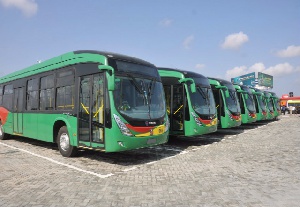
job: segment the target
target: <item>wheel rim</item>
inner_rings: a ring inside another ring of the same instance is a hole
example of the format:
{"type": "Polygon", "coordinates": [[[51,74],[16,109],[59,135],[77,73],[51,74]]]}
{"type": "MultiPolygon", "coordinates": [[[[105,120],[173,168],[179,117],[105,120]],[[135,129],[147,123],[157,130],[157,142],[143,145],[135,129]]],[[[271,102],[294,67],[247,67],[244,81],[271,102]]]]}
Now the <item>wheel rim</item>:
{"type": "Polygon", "coordinates": [[[60,146],[62,150],[66,151],[68,150],[70,145],[69,142],[69,137],[66,133],[62,133],[64,134],[61,134],[60,139],[60,146]]]}

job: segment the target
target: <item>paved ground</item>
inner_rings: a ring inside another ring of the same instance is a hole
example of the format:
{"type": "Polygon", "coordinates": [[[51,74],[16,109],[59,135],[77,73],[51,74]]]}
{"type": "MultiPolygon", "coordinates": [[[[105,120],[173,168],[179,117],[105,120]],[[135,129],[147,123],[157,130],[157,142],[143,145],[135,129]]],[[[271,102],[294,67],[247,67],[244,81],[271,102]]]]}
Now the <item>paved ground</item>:
{"type": "Polygon", "coordinates": [[[215,206],[293,207],[300,206],[300,115],[282,115],[279,121],[256,123],[229,130],[224,130],[192,140],[172,140],[166,145],[120,153],[102,153],[90,151],[82,152],[78,158],[65,158],[60,155],[55,145],[40,142],[18,137],[8,140],[0,141],[0,206],[27,206],[31,207],[44,206],[170,206],[202,206],[206,207],[215,206]]]}

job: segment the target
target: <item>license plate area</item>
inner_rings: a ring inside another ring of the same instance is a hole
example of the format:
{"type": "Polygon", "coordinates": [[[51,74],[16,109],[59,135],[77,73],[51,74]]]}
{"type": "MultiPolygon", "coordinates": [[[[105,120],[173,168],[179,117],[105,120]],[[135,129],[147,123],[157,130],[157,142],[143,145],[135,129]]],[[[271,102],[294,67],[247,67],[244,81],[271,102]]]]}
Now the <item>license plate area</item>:
{"type": "Polygon", "coordinates": [[[148,139],[147,142],[147,144],[155,144],[156,143],[156,139],[152,138],[153,139],[148,139]]]}

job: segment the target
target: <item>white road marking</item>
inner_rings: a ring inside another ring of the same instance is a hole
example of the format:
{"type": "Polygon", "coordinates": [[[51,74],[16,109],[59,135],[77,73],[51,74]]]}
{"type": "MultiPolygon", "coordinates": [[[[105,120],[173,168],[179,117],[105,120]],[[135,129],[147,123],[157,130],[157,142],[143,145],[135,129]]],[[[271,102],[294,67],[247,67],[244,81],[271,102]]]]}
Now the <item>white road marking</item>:
{"type": "MultiPolygon", "coordinates": [[[[62,163],[53,159],[28,151],[20,148],[5,144],[1,142],[0,143],[0,144],[11,148],[14,149],[27,153],[40,158],[45,159],[56,164],[64,166],[78,171],[96,176],[100,178],[107,178],[111,176],[113,176],[116,174],[111,173],[104,175],[90,171],[85,170],[71,165],[62,163]]],[[[155,149],[179,152],[178,154],[171,156],[167,156],[164,158],[146,163],[144,164],[149,165],[151,165],[157,163],[161,161],[175,158],[181,155],[187,154],[191,152],[212,146],[213,144],[217,144],[219,142],[213,142],[213,143],[206,145],[205,145],[188,150],[182,150],[170,146],[164,147],[163,146],[149,147],[151,149],[155,149]]],[[[124,173],[126,173],[140,168],[144,165],[138,165],[122,170],[120,170],[124,173]]],[[[231,135],[231,136],[223,138],[224,139],[216,138],[207,138],[211,140],[226,141],[227,139],[231,139],[239,135],[231,135]]],[[[266,127],[266,125],[262,125],[257,128],[266,127]]],[[[256,130],[254,129],[250,129],[249,131],[252,130],[256,130]]],[[[242,133],[241,134],[245,133],[245,131],[242,133]]]]}
{"type": "Polygon", "coordinates": [[[44,159],[56,164],[67,167],[68,168],[81,172],[92,175],[96,176],[100,178],[105,178],[109,177],[113,175],[112,173],[104,175],[90,171],[79,168],[72,165],[66,164],[55,160],[51,158],[47,157],[31,152],[27,150],[26,150],[16,147],[0,142],[1,145],[17,150],[24,152],[37,157],[44,159]]]}

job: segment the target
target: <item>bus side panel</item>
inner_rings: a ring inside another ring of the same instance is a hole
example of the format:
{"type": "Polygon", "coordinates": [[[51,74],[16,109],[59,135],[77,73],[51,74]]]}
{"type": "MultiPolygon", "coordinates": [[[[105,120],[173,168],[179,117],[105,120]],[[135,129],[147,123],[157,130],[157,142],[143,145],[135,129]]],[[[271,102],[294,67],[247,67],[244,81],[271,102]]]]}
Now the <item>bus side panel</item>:
{"type": "Polygon", "coordinates": [[[53,140],[53,125],[54,121],[57,116],[58,115],[48,114],[39,114],[38,117],[38,135],[37,139],[49,142],[52,142],[53,140]]]}
{"type": "MultiPolygon", "coordinates": [[[[62,124],[67,126],[70,138],[71,145],[76,146],[77,146],[77,124],[76,117],[68,116],[69,115],[55,114],[47,114],[37,113],[39,114],[24,113],[23,116],[23,133],[22,135],[26,137],[35,139],[48,142],[55,142],[55,140],[53,136],[53,128],[56,121],[60,121],[65,122],[62,124]]],[[[12,130],[12,122],[11,124],[11,132],[12,130]]]]}
{"type": "MultiPolygon", "coordinates": [[[[62,124],[67,126],[68,131],[70,139],[71,145],[76,146],[77,146],[77,121],[76,117],[60,114],[39,114],[38,119],[38,127],[39,129],[38,133],[38,137],[37,139],[49,142],[55,142],[56,137],[52,137],[55,135],[53,135],[54,127],[56,122],[61,122],[62,124]]],[[[58,128],[57,131],[59,130],[58,128]]]]}
{"type": "Polygon", "coordinates": [[[39,132],[38,125],[38,114],[36,113],[24,113],[23,116],[23,136],[31,138],[38,139],[38,130],[39,132]]]}

